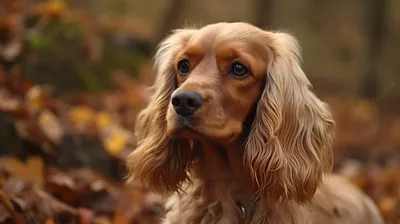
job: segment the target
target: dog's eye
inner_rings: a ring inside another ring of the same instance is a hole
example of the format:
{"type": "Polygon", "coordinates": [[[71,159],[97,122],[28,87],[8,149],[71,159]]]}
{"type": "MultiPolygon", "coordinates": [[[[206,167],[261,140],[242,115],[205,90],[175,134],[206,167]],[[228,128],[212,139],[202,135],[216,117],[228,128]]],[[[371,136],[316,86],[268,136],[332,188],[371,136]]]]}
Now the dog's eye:
{"type": "Polygon", "coordinates": [[[183,74],[181,75],[186,75],[190,70],[190,64],[188,60],[186,59],[182,59],[184,60],[180,60],[178,63],[178,69],[179,73],[183,74]]]}
{"type": "Polygon", "coordinates": [[[242,64],[238,62],[234,62],[232,65],[230,73],[233,76],[237,78],[242,78],[248,75],[249,73],[248,69],[242,64]]]}

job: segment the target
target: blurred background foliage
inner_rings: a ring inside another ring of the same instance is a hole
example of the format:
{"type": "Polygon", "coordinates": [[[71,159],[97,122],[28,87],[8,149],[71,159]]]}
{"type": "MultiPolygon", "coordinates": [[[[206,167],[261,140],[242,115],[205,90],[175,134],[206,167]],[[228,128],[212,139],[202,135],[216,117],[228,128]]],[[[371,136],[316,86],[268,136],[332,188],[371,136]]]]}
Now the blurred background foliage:
{"type": "MultiPolygon", "coordinates": [[[[146,88],[152,83],[152,58],[157,45],[172,29],[185,26],[200,27],[209,23],[243,21],[271,30],[282,30],[293,34],[298,38],[302,48],[304,70],[314,86],[316,94],[329,103],[334,113],[337,124],[335,147],[335,170],[350,178],[377,202],[388,223],[396,223],[400,214],[400,58],[400,1],[396,0],[222,0],[217,1],[149,0],[0,0],[0,122],[0,153],[7,156],[11,155],[23,160],[39,155],[47,172],[51,166],[68,172],[84,167],[121,183],[124,176],[123,162],[129,152],[134,150],[135,140],[132,134],[137,113],[145,106],[149,95],[146,88]]],[[[135,223],[139,220],[152,220],[154,213],[161,214],[151,206],[158,200],[150,197],[122,207],[133,210],[132,205],[146,207],[143,211],[127,217],[125,212],[114,208],[107,210],[107,217],[113,217],[114,223],[135,223]]],[[[50,181],[44,188],[64,203],[74,207],[84,206],[97,216],[105,214],[79,200],[81,191],[59,188],[62,184],[50,181]],[[75,201],[66,200],[65,194],[74,194],[75,201]]],[[[28,170],[24,166],[12,160],[6,164],[0,162],[0,168],[25,180],[28,175],[20,170],[28,170]]],[[[109,204],[110,190],[106,190],[107,199],[101,203],[109,204]]],[[[119,186],[118,191],[126,198],[125,188],[119,186]]],[[[77,181],[75,174],[67,174],[71,181],[77,181]]],[[[55,219],[53,214],[45,214],[49,221],[55,219]]],[[[137,194],[144,194],[140,188],[135,188],[137,194]]],[[[73,214],[78,214],[76,210],[68,208],[73,214]]]]}
{"type": "MultiPolygon", "coordinates": [[[[255,0],[250,2],[241,0],[223,0],[216,2],[209,0],[202,1],[112,0],[88,0],[83,2],[78,0],[71,0],[61,3],[59,7],[68,7],[72,9],[64,16],[44,23],[29,36],[29,45],[40,57],[41,66],[25,69],[38,69],[28,74],[41,73],[32,77],[46,83],[64,84],[65,91],[83,89],[95,92],[110,87],[109,71],[116,68],[123,68],[133,75],[137,73],[138,67],[149,60],[158,41],[171,29],[183,26],[200,26],[219,21],[246,21],[273,30],[285,30],[297,36],[303,49],[305,71],[315,84],[317,91],[354,96],[373,94],[364,92],[362,85],[366,83],[365,68],[374,64],[379,77],[376,84],[378,88],[373,97],[388,98],[397,96],[400,92],[395,86],[400,81],[398,60],[396,56],[399,49],[400,3],[396,0],[375,1],[371,0],[354,0],[350,2],[343,0],[304,0],[300,1],[286,0],[255,0]],[[100,54],[90,56],[98,58],[96,62],[86,60],[87,54],[100,54]],[[59,73],[58,79],[46,80],[52,78],[47,73],[59,73]],[[48,58],[60,59],[49,64],[48,58]],[[64,80],[62,70],[69,75],[64,80]],[[43,64],[50,67],[43,71],[43,64]],[[64,50],[67,45],[69,51],[64,50]]],[[[30,18],[27,23],[35,27],[35,18],[30,18]]]]}
{"type": "Polygon", "coordinates": [[[219,21],[246,21],[269,29],[278,30],[283,29],[294,34],[300,41],[303,49],[305,70],[309,76],[319,84],[324,86],[323,90],[339,94],[359,95],[361,86],[365,81],[363,68],[369,60],[371,51],[375,54],[373,63],[377,64],[379,76],[378,82],[380,87],[376,95],[394,96],[398,94],[397,88],[393,88],[393,83],[400,81],[398,74],[400,69],[395,56],[400,48],[398,43],[400,20],[400,3],[395,0],[376,1],[372,0],[355,0],[350,2],[343,0],[304,0],[300,1],[286,0],[279,1],[269,0],[263,1],[223,0],[216,2],[210,0],[200,1],[164,1],[150,0],[146,1],[134,0],[97,1],[89,0],[84,2],[71,0],[70,5],[74,8],[84,10],[88,13],[93,22],[114,29],[110,31],[115,40],[122,36],[130,36],[130,40],[135,42],[143,38],[153,48],[155,43],[171,29],[183,26],[200,26],[219,21]],[[379,49],[373,50],[370,41],[379,49]],[[374,12],[380,9],[384,12],[374,12]]]}

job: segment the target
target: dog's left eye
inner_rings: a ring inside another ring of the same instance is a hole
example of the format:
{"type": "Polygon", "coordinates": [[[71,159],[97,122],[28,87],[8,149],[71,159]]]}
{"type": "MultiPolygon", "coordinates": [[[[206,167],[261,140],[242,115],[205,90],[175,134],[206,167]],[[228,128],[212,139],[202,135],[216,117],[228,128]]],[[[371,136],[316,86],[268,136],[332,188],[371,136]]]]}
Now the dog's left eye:
{"type": "Polygon", "coordinates": [[[190,64],[188,60],[186,59],[182,59],[184,60],[180,60],[178,63],[178,69],[179,73],[183,74],[181,75],[186,75],[190,70],[190,64]]]}
{"type": "Polygon", "coordinates": [[[232,65],[230,73],[233,76],[237,78],[243,78],[249,74],[247,67],[242,64],[238,62],[234,62],[232,65]]]}

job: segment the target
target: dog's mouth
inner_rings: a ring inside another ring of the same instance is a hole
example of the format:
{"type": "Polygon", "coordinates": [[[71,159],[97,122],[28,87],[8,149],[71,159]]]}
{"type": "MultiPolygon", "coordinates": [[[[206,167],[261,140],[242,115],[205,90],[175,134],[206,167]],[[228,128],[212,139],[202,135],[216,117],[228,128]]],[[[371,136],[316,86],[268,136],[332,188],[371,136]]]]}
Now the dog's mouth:
{"type": "Polygon", "coordinates": [[[238,138],[237,133],[228,131],[212,129],[205,129],[197,124],[195,117],[185,117],[177,116],[171,125],[168,125],[167,133],[171,138],[182,139],[189,139],[203,141],[213,141],[221,143],[228,144],[233,142],[238,138]]]}
{"type": "Polygon", "coordinates": [[[175,123],[175,129],[184,131],[185,130],[193,130],[193,131],[197,129],[195,124],[194,119],[193,117],[187,117],[177,116],[175,123]]]}
{"type": "Polygon", "coordinates": [[[167,131],[169,136],[175,138],[193,138],[204,137],[204,135],[199,127],[195,123],[195,119],[192,117],[187,117],[177,116],[174,122],[174,123],[167,131]]]}

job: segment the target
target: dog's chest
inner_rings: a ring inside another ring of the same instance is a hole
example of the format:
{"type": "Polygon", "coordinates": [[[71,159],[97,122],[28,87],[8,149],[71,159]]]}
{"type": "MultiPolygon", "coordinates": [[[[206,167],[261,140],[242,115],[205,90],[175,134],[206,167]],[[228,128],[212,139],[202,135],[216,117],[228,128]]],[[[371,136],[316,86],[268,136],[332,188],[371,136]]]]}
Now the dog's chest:
{"type": "Polygon", "coordinates": [[[166,207],[169,210],[166,216],[166,223],[174,224],[177,223],[217,223],[221,224],[225,223],[240,224],[249,222],[254,211],[254,205],[251,196],[241,191],[239,186],[233,182],[233,184],[228,185],[215,182],[213,184],[194,181],[193,184],[185,186],[184,193],[176,194],[169,198],[166,207]]]}

